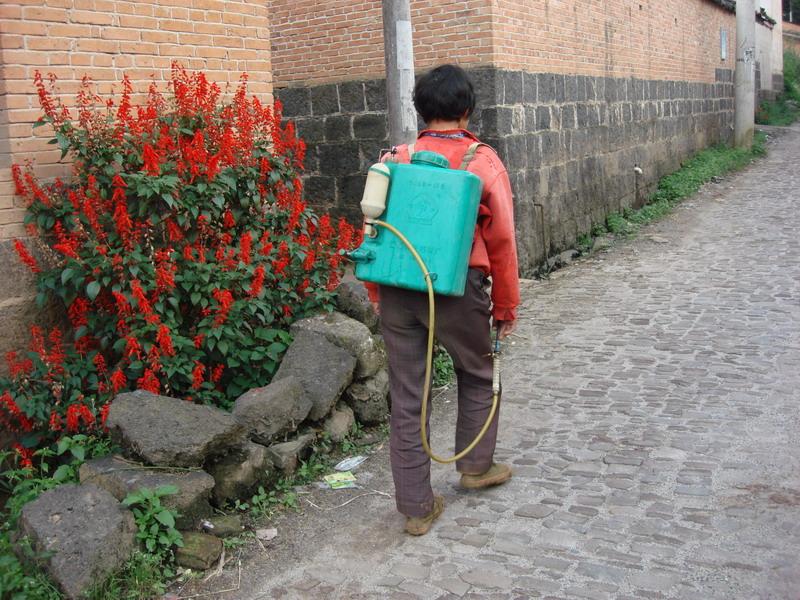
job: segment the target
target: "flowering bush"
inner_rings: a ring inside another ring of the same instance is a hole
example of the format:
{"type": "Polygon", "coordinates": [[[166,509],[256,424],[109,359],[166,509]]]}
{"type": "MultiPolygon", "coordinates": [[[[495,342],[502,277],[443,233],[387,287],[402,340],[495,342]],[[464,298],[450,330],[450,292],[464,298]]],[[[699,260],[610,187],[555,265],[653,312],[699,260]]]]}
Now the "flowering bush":
{"type": "Polygon", "coordinates": [[[43,258],[39,262],[20,240],[15,243],[20,258],[37,276],[38,302],[61,301],[72,328],[45,332],[33,327],[29,353],[7,355],[11,376],[0,381],[0,424],[28,434],[26,448],[62,434],[89,430],[103,422],[113,395],[136,388],[226,407],[243,391],[269,382],[288,343],[287,324],[309,312],[330,306],[341,272],[339,250],[358,243],[353,229],[344,220],[333,224],[328,216],[316,217],[302,201],[300,174],[306,148],[290,123],[283,128],[280,103],[271,108],[248,96],[245,76],[230,100],[201,73],[190,73],[175,64],[167,98],[152,84],[143,106],[133,107],[131,82],[125,77],[119,104],[108,100],[103,107],[86,79],[78,96],[76,119],[53,93],[53,82],[36,75],[35,81],[44,115],[37,124],[51,124],[63,155],[74,159],[72,182],[40,183],[30,167],[12,166],[17,193],[28,202],[26,223],[32,235],[37,232],[43,258]]]}

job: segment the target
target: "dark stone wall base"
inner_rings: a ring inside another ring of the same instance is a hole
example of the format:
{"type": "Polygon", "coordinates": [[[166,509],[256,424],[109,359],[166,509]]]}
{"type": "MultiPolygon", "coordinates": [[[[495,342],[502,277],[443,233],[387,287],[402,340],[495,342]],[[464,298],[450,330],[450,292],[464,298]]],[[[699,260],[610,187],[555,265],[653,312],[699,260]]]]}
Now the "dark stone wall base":
{"type": "MultiPolygon", "coordinates": [[[[499,152],[507,167],[515,195],[515,212],[521,273],[528,276],[549,257],[575,245],[576,238],[604,220],[609,213],[644,204],[660,177],[679,168],[682,160],[706,146],[731,140],[733,117],[733,76],[731,70],[717,69],[715,83],[702,83],[562,75],[481,68],[469,71],[477,87],[479,108],[470,122],[470,129],[499,152]]],[[[359,205],[366,171],[388,144],[387,134],[385,85],[381,80],[277,90],[287,117],[294,119],[308,146],[306,197],[313,205],[360,223],[359,205]]]]}

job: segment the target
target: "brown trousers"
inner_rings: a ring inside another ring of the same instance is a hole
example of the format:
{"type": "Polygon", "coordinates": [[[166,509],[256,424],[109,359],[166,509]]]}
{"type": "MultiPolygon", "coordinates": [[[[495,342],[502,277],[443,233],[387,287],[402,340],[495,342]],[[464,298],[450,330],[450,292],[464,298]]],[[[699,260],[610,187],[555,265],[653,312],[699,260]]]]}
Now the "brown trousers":
{"type": "MultiPolygon", "coordinates": [[[[381,324],[388,356],[391,400],[391,423],[390,456],[398,511],[408,516],[424,516],[433,509],[433,494],[430,482],[430,460],[422,447],[420,421],[428,330],[428,295],[424,293],[385,286],[379,286],[381,324]]],[[[458,388],[458,412],[455,441],[456,452],[461,451],[474,439],[484,424],[490,410],[492,397],[492,369],[490,327],[490,299],[486,290],[488,280],[481,271],[470,268],[464,297],[436,296],[435,335],[453,358],[458,388]]],[[[497,436],[499,410],[484,438],[469,455],[455,464],[460,473],[481,474],[491,467],[497,436]]]]}

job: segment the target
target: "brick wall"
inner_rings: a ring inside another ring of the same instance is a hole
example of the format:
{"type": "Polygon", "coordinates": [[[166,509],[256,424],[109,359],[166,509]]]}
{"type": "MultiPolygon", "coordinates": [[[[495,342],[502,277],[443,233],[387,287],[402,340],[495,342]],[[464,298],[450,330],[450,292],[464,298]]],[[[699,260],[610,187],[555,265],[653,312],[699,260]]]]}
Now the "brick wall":
{"type": "MultiPolygon", "coordinates": [[[[713,82],[715,67],[733,68],[735,20],[732,14],[709,0],[497,0],[440,1],[417,0],[411,2],[416,66],[419,70],[447,61],[473,66],[491,65],[512,70],[713,82]],[[720,60],[720,27],[728,30],[729,49],[727,62],[720,60]]],[[[378,0],[347,1],[273,0],[271,14],[275,86],[282,87],[380,77],[384,70],[381,4],[378,0]]]]}
{"type": "MultiPolygon", "coordinates": [[[[375,78],[384,73],[383,36],[381,2],[377,0],[272,0],[270,12],[272,39],[273,71],[276,83],[281,86],[325,83],[337,81],[375,78]]],[[[492,60],[492,18],[489,0],[412,0],[411,7],[414,36],[415,65],[419,68],[429,67],[446,59],[464,64],[490,64],[492,60]]]]}
{"type": "Polygon", "coordinates": [[[706,0],[510,0],[497,0],[494,21],[495,66],[537,72],[543,71],[598,76],[625,77],[654,80],[676,80],[713,82],[716,68],[732,68],[734,64],[735,19],[730,12],[706,0]],[[728,59],[720,60],[720,28],[728,30],[728,59]]]}
{"type": "Polygon", "coordinates": [[[783,39],[784,49],[793,51],[796,54],[800,55],[800,25],[784,22],[782,23],[783,29],[783,39]]]}
{"type": "Polygon", "coordinates": [[[189,68],[206,70],[212,80],[235,83],[243,71],[249,71],[252,91],[270,99],[272,91],[271,64],[267,3],[232,0],[3,0],[0,6],[0,279],[4,284],[0,290],[0,356],[26,338],[25,325],[37,315],[30,302],[31,282],[29,274],[19,267],[9,240],[26,235],[22,224],[24,209],[13,196],[10,169],[12,163],[33,159],[39,176],[50,177],[67,173],[69,166],[57,163],[61,153],[44,143],[50,132],[43,128],[32,130],[31,124],[41,115],[32,81],[35,70],[58,75],[60,89],[68,98],[75,93],[82,77],[87,74],[98,83],[101,93],[108,93],[126,72],[140,90],[147,87],[151,77],[161,81],[168,78],[172,60],[179,60],[189,68]]]}

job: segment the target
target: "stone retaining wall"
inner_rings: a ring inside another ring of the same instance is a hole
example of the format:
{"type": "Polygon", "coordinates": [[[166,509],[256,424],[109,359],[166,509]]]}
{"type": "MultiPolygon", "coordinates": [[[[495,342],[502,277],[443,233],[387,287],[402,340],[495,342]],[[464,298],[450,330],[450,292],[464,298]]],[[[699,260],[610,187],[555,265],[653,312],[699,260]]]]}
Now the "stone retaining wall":
{"type": "MultiPolygon", "coordinates": [[[[469,71],[478,89],[479,107],[469,127],[498,151],[508,168],[514,191],[521,273],[531,274],[545,259],[573,245],[577,238],[614,211],[642,204],[660,177],[679,168],[682,159],[711,144],[731,139],[733,114],[733,71],[717,68],[714,83],[534,73],[485,67],[469,71]],[[635,165],[643,170],[641,177],[634,172],[635,165]]],[[[367,168],[388,145],[384,80],[366,80],[277,90],[276,95],[284,104],[286,117],[295,120],[308,146],[306,196],[314,205],[360,222],[359,204],[367,168]]]]}

